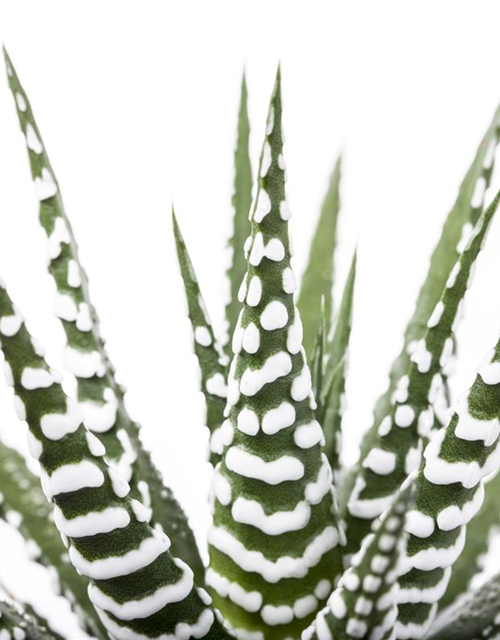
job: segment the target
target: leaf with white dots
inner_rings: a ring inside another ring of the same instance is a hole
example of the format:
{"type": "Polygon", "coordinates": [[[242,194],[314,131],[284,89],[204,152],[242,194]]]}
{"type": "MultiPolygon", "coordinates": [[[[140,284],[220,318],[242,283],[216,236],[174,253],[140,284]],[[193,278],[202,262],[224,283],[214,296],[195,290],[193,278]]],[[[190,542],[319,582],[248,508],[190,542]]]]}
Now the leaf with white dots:
{"type": "Polygon", "coordinates": [[[117,638],[197,636],[215,638],[226,638],[227,634],[208,603],[207,594],[196,587],[192,569],[170,553],[171,540],[163,531],[148,524],[149,515],[147,507],[130,496],[130,488],[119,471],[104,458],[106,452],[103,446],[84,426],[82,413],[75,401],[66,395],[60,383],[61,377],[51,369],[35,345],[23,321],[6,334],[4,319],[12,317],[15,308],[5,288],[0,284],[0,330],[3,326],[1,346],[7,368],[7,379],[26,408],[26,420],[29,428],[32,454],[40,463],[42,489],[54,507],[54,522],[68,548],[69,559],[74,568],[89,581],[89,597],[109,635],[117,638]]]}
{"type": "Polygon", "coordinates": [[[464,547],[467,526],[479,510],[484,499],[484,479],[500,468],[500,339],[478,368],[478,374],[472,386],[459,396],[454,413],[447,426],[436,433],[426,448],[423,462],[416,484],[416,498],[414,508],[408,515],[406,530],[410,534],[405,562],[405,573],[400,580],[400,625],[404,631],[419,623],[424,630],[429,628],[436,613],[437,602],[445,592],[453,566],[464,547]]]}
{"type": "Polygon", "coordinates": [[[265,138],[259,166],[257,196],[251,212],[251,237],[247,247],[248,266],[243,286],[242,307],[233,341],[234,356],[228,378],[227,418],[221,429],[225,446],[221,463],[214,469],[214,524],[209,533],[210,566],[207,572],[207,584],[214,598],[214,604],[241,637],[276,638],[298,637],[324,603],[341,568],[340,533],[331,492],[332,474],[327,458],[322,452],[323,432],[315,418],[311,376],[302,347],[302,330],[300,317],[293,298],[294,280],[291,265],[292,246],[289,237],[285,166],[283,159],[281,81],[279,70],[269,108],[265,138]]]}
{"type": "Polygon", "coordinates": [[[341,157],[339,157],[331,176],[327,192],[324,199],[316,229],[310,247],[308,262],[303,276],[297,305],[302,319],[304,330],[303,344],[307,354],[311,358],[321,309],[321,301],[324,296],[325,303],[325,314],[328,332],[332,316],[332,290],[334,279],[334,257],[337,240],[337,226],[340,207],[341,157]]]}
{"type": "Polygon", "coordinates": [[[222,452],[220,445],[219,430],[224,419],[223,414],[226,402],[227,391],[226,378],[226,368],[223,363],[223,355],[217,342],[196,275],[175,215],[172,213],[173,226],[178,260],[188,306],[188,314],[193,328],[194,340],[194,348],[198,361],[201,373],[201,386],[206,402],[207,413],[206,418],[208,427],[212,436],[211,461],[216,464],[222,452]]]}
{"type": "Polygon", "coordinates": [[[200,582],[203,580],[203,564],[185,514],[169,488],[165,487],[161,475],[152,462],[151,455],[143,446],[139,435],[140,427],[128,414],[124,400],[125,390],[118,384],[100,332],[98,317],[90,298],[88,279],[79,259],[77,244],[63,202],[59,186],[50,162],[27,95],[20,82],[10,58],[4,48],[9,86],[14,97],[21,130],[25,137],[30,165],[40,204],[39,213],[40,222],[48,237],[48,267],[57,287],[55,310],[66,333],[65,366],[76,378],[79,405],[85,416],[86,425],[105,445],[108,459],[118,466],[131,484],[134,497],[147,502],[152,511],[152,520],[173,534],[173,546],[178,556],[191,564],[200,582]]]}
{"type": "MultiPolygon", "coordinates": [[[[391,367],[389,388],[378,400],[375,408],[373,425],[363,438],[361,450],[361,461],[369,453],[381,422],[387,414],[391,403],[391,397],[400,378],[406,373],[410,365],[408,348],[410,344],[421,339],[425,332],[428,321],[436,307],[442,292],[455,267],[461,243],[478,219],[483,209],[485,189],[490,185],[495,161],[495,152],[500,139],[500,105],[495,112],[491,122],[480,143],[473,161],[463,179],[455,202],[446,219],[438,242],[434,249],[426,277],[418,296],[413,314],[406,328],[403,348],[391,367]]],[[[347,487],[346,498],[352,488],[352,481],[347,487]]]]}
{"type": "Polygon", "coordinates": [[[372,444],[372,448],[358,468],[355,485],[346,507],[347,539],[346,553],[355,552],[360,542],[369,530],[371,522],[383,509],[409,473],[419,467],[423,445],[437,417],[440,422],[446,424],[448,419],[447,404],[442,375],[447,371],[453,351],[453,337],[462,309],[477,257],[483,246],[498,206],[500,193],[479,219],[464,245],[456,268],[447,282],[428,322],[423,338],[416,344],[411,357],[411,366],[407,375],[402,376],[392,397],[392,404],[372,444]]]}
{"type": "Polygon", "coordinates": [[[407,511],[411,502],[413,489],[411,483],[395,498],[393,505],[381,516],[377,524],[376,532],[368,535],[358,553],[352,557],[350,568],[344,573],[335,590],[328,599],[327,606],[320,612],[312,626],[302,635],[303,640],[321,640],[325,638],[369,638],[375,640],[385,640],[390,638],[397,618],[397,607],[396,603],[398,568],[405,546],[404,524],[407,511]]]}

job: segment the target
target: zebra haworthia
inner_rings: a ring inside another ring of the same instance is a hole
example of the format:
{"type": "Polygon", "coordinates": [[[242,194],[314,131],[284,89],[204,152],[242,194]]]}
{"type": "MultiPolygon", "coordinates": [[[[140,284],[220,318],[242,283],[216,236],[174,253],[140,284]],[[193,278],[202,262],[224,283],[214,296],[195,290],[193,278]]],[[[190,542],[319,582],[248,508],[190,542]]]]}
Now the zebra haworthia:
{"type": "Polygon", "coordinates": [[[109,634],[117,640],[177,639],[194,637],[216,639],[228,636],[210,608],[208,594],[194,586],[193,571],[183,562],[173,557],[169,551],[170,541],[166,534],[148,525],[148,509],[138,501],[129,497],[129,485],[117,470],[104,462],[105,447],[83,424],[83,416],[76,403],[65,395],[60,384],[61,377],[49,367],[26,329],[23,319],[11,301],[4,286],[0,286],[0,330],[6,380],[14,389],[17,405],[22,408],[29,427],[29,451],[40,463],[42,487],[48,499],[54,503],[54,520],[67,546],[70,560],[77,571],[89,580],[89,596],[109,634]]]}
{"type": "Polygon", "coordinates": [[[326,606],[318,615],[312,626],[302,634],[302,640],[337,640],[352,639],[385,640],[395,639],[395,624],[397,616],[397,605],[396,601],[398,586],[397,582],[399,562],[404,552],[406,538],[403,534],[406,513],[412,498],[413,486],[411,482],[396,497],[390,508],[380,518],[376,532],[368,535],[363,542],[362,547],[352,559],[352,565],[343,575],[336,589],[329,598],[326,606]]]}
{"type": "Polygon", "coordinates": [[[405,573],[400,580],[398,638],[417,640],[425,636],[434,618],[438,601],[445,592],[453,564],[460,554],[465,542],[466,526],[480,508],[484,497],[483,479],[500,467],[500,340],[479,366],[476,380],[470,389],[459,396],[455,412],[447,427],[435,433],[425,451],[423,465],[418,478],[415,507],[408,515],[406,530],[410,535],[404,568],[405,573]]]}
{"type": "Polygon", "coordinates": [[[55,311],[63,326],[66,335],[65,366],[76,378],[78,386],[78,402],[84,416],[86,425],[105,445],[109,461],[116,466],[131,484],[133,496],[145,502],[152,512],[152,522],[157,523],[168,533],[172,533],[172,544],[176,554],[191,565],[199,582],[203,581],[203,565],[196,546],[195,540],[184,513],[169,488],[164,486],[161,476],[152,461],[149,452],[142,447],[139,434],[139,425],[130,418],[124,403],[124,390],[117,382],[100,333],[98,318],[90,299],[87,276],[80,262],[73,232],[63,204],[61,193],[28,99],[7,53],[4,49],[9,85],[14,97],[21,129],[25,137],[31,170],[39,201],[40,222],[48,237],[48,267],[57,287],[55,311]]]}
{"type": "Polygon", "coordinates": [[[331,490],[332,474],[327,458],[320,452],[324,434],[314,416],[315,401],[311,391],[311,377],[302,347],[301,321],[293,300],[295,283],[290,264],[292,249],[288,229],[289,209],[285,193],[280,76],[279,71],[271,101],[264,144],[260,162],[257,195],[251,211],[251,235],[246,245],[248,270],[242,289],[243,305],[233,339],[234,358],[229,372],[227,418],[224,424],[225,446],[222,462],[215,470],[214,486],[215,500],[214,524],[209,533],[210,566],[206,579],[215,603],[239,637],[255,640],[297,638],[324,604],[341,566],[338,529],[331,490]]]}
{"type": "Polygon", "coordinates": [[[357,476],[355,485],[347,504],[347,553],[355,552],[361,540],[369,531],[371,523],[390,503],[394,494],[408,474],[419,467],[424,439],[430,434],[436,416],[441,422],[446,422],[447,414],[442,412],[443,406],[447,408],[442,375],[446,371],[452,355],[454,329],[461,316],[464,296],[471,282],[475,263],[500,200],[498,194],[489,207],[482,215],[468,237],[464,237],[462,244],[462,253],[427,324],[425,335],[415,346],[412,357],[412,365],[407,375],[402,376],[394,393],[391,411],[382,422],[370,453],[366,456],[357,476]]]}

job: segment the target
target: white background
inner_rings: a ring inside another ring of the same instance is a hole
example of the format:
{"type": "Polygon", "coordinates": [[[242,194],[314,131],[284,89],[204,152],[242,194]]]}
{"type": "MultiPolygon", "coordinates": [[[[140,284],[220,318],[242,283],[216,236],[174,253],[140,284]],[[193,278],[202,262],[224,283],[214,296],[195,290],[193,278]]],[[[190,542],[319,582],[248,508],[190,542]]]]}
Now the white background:
{"type": "MultiPolygon", "coordinates": [[[[343,205],[338,273],[342,284],[353,247],[358,243],[359,255],[352,354],[345,422],[347,460],[353,461],[360,433],[369,426],[374,399],[385,389],[388,368],[395,354],[445,216],[453,202],[460,181],[500,99],[500,4],[492,2],[317,2],[242,1],[222,2],[52,2],[0,1],[0,32],[29,95],[65,198],[113,360],[129,392],[129,409],[144,426],[144,439],[189,514],[202,546],[209,517],[206,502],[210,469],[204,462],[206,442],[190,330],[171,237],[170,208],[173,201],[216,327],[221,329],[227,288],[224,276],[228,255],[225,248],[231,222],[232,157],[241,72],[245,65],[249,84],[253,164],[257,163],[269,95],[278,61],[282,60],[287,162],[297,269],[300,274],[335,155],[344,150],[343,205]]],[[[52,363],[61,363],[63,333],[52,316],[53,285],[45,270],[45,238],[37,223],[37,205],[15,112],[5,81],[0,81],[0,272],[36,336],[48,347],[52,363]]],[[[453,386],[458,390],[471,382],[476,364],[496,341],[500,315],[500,226],[497,221],[482,256],[460,334],[461,361],[453,386]]],[[[19,540],[1,530],[0,577],[15,592],[29,580],[30,590],[44,591],[44,573],[18,564],[19,540]]],[[[0,384],[0,431],[8,442],[22,443],[25,429],[12,412],[10,391],[0,384]]],[[[58,625],[73,640],[79,634],[63,616],[58,625]]]]}

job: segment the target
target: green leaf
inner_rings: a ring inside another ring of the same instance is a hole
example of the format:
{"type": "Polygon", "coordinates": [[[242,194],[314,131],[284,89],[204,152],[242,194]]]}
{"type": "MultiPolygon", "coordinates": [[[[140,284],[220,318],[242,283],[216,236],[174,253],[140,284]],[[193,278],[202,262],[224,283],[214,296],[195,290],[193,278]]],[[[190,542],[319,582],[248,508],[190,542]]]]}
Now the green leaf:
{"type": "Polygon", "coordinates": [[[307,266],[303,275],[297,306],[303,323],[304,333],[303,342],[307,355],[311,358],[320,315],[321,301],[324,296],[325,302],[325,315],[327,323],[327,331],[329,331],[332,314],[332,291],[334,272],[334,255],[337,239],[337,224],[340,208],[340,195],[339,191],[341,176],[341,158],[339,157],[331,177],[328,190],[323,202],[315,233],[311,243],[307,266]]]}
{"type": "Polygon", "coordinates": [[[244,243],[250,231],[250,227],[248,217],[252,200],[252,173],[249,149],[250,126],[247,105],[247,88],[245,75],[242,76],[241,91],[237,130],[237,139],[234,156],[234,182],[232,204],[234,213],[233,222],[233,233],[228,245],[232,248],[233,252],[231,265],[227,273],[230,281],[230,299],[226,307],[226,317],[228,324],[228,330],[229,340],[226,346],[227,357],[233,357],[230,348],[232,338],[240,310],[240,303],[238,299],[238,292],[246,271],[246,259],[244,253],[244,243]]]}
{"type": "MultiPolygon", "coordinates": [[[[465,229],[475,224],[483,208],[483,198],[484,190],[490,183],[494,165],[494,153],[499,141],[500,106],[499,106],[478,148],[474,159],[463,179],[455,202],[447,217],[439,240],[431,257],[428,273],[418,296],[414,312],[406,329],[403,348],[391,367],[389,388],[376,403],[373,425],[364,437],[361,446],[360,465],[371,449],[381,422],[390,409],[391,397],[400,378],[407,373],[410,363],[408,349],[412,342],[420,340],[425,332],[427,323],[440,297],[444,287],[456,262],[458,254],[457,246],[465,229]]],[[[341,504],[343,509],[353,487],[353,474],[347,482],[341,504]]]]}
{"type": "Polygon", "coordinates": [[[217,435],[224,419],[223,415],[227,396],[226,371],[221,355],[221,350],[217,343],[204,300],[201,294],[199,284],[174,212],[172,212],[173,226],[178,259],[188,305],[188,314],[193,328],[194,338],[194,349],[198,360],[201,373],[201,388],[205,397],[207,412],[207,425],[212,436],[211,460],[214,465],[218,462],[222,453],[222,448],[217,435]]]}
{"type": "Polygon", "coordinates": [[[0,636],[3,640],[12,638],[16,640],[23,638],[27,640],[64,640],[61,636],[49,628],[46,621],[36,614],[33,610],[27,611],[18,603],[12,601],[0,600],[0,636]],[[2,630],[6,631],[7,635],[2,634],[2,630]]]}
{"type": "Polygon", "coordinates": [[[295,280],[292,271],[283,154],[281,85],[279,70],[269,109],[265,138],[259,166],[257,197],[251,213],[251,240],[248,246],[248,268],[243,287],[243,308],[235,331],[233,345],[235,354],[228,378],[228,416],[222,428],[226,445],[221,463],[214,471],[214,524],[209,533],[210,564],[206,580],[214,598],[214,604],[239,636],[275,639],[298,638],[324,603],[334,580],[341,570],[340,532],[331,491],[331,470],[322,450],[323,430],[314,418],[311,379],[301,344],[300,318],[294,303],[295,280]],[[291,603],[302,602],[305,597],[308,604],[302,615],[295,616],[291,603]],[[277,629],[275,616],[282,615],[281,605],[286,605],[284,618],[277,629]]]}
{"type": "Polygon", "coordinates": [[[40,488],[40,480],[28,470],[22,456],[2,443],[0,443],[0,483],[2,500],[0,509],[7,520],[9,512],[16,512],[23,516],[18,529],[26,539],[34,542],[38,554],[36,558],[39,562],[56,570],[63,592],[72,594],[75,605],[89,631],[98,638],[106,639],[107,635],[93,607],[88,598],[86,581],[74,571],[67,559],[67,552],[52,521],[52,509],[40,488]]]}
{"type": "Polygon", "coordinates": [[[140,439],[139,426],[128,414],[124,401],[125,390],[116,382],[114,369],[110,361],[100,332],[97,314],[91,302],[87,276],[79,260],[77,245],[63,203],[60,190],[27,96],[21,85],[8,54],[4,49],[9,85],[15,100],[18,117],[26,142],[32,176],[36,186],[40,203],[40,222],[49,239],[49,270],[55,281],[57,289],[56,312],[62,323],[67,339],[65,366],[76,377],[79,404],[85,416],[86,426],[97,435],[106,447],[108,459],[117,466],[131,483],[133,495],[143,500],[152,510],[153,522],[158,524],[171,536],[174,553],[192,567],[199,582],[202,583],[204,570],[194,537],[184,512],[169,489],[164,486],[162,477],[154,465],[149,452],[145,450],[140,439]]]}
{"type": "Polygon", "coordinates": [[[398,563],[404,553],[406,537],[404,533],[405,516],[412,498],[413,489],[411,484],[397,495],[394,503],[380,519],[377,530],[366,537],[360,550],[352,559],[351,567],[344,573],[335,590],[329,598],[326,606],[318,615],[314,623],[303,636],[309,640],[320,640],[324,638],[335,638],[335,640],[346,640],[350,638],[378,638],[382,640],[389,640],[397,618],[397,605],[396,601],[398,569],[398,563]]]}
{"type": "Polygon", "coordinates": [[[485,640],[497,638],[500,631],[500,618],[499,614],[500,608],[500,574],[497,574],[478,589],[470,591],[461,598],[459,602],[445,610],[440,615],[430,633],[429,640],[485,640]]]}
{"type": "Polygon", "coordinates": [[[410,534],[399,599],[400,622],[403,632],[425,622],[424,629],[428,629],[434,618],[438,601],[445,592],[453,565],[463,550],[467,525],[479,510],[484,498],[484,479],[500,467],[498,426],[500,417],[500,339],[478,368],[478,374],[471,388],[459,396],[456,410],[447,427],[437,432],[425,450],[424,460],[416,485],[417,492],[414,510],[408,516],[406,529],[410,534]]]}
{"type": "Polygon", "coordinates": [[[497,473],[493,478],[486,480],[484,485],[485,493],[485,498],[480,510],[469,524],[467,530],[467,537],[464,549],[454,566],[450,582],[447,590],[439,603],[439,608],[443,609],[457,600],[460,596],[468,591],[473,577],[481,571],[481,557],[488,552],[491,535],[500,526],[500,510],[498,506],[500,491],[500,474],[497,473]]]}
{"type": "Polygon", "coordinates": [[[312,387],[313,394],[317,403],[316,416],[321,410],[320,405],[324,380],[324,364],[327,338],[326,331],[325,302],[324,304],[324,297],[321,302],[320,315],[311,365],[312,387]]]}
{"type": "Polygon", "coordinates": [[[441,410],[446,401],[442,374],[447,371],[453,351],[453,336],[470,281],[470,277],[478,255],[484,244],[487,232],[497,210],[500,194],[497,195],[490,206],[480,217],[460,258],[455,269],[446,283],[440,299],[429,319],[423,338],[415,345],[408,374],[402,376],[394,393],[388,414],[383,420],[370,452],[359,467],[355,485],[348,502],[345,516],[347,532],[346,554],[355,552],[364,536],[369,532],[371,523],[386,507],[408,474],[419,466],[424,442],[434,424],[435,417],[443,419],[446,423],[449,415],[441,416],[441,410]]]}
{"type": "Polygon", "coordinates": [[[332,340],[328,344],[325,378],[326,380],[316,414],[325,434],[325,452],[335,473],[340,470],[340,462],[339,458],[342,444],[341,424],[343,415],[343,400],[347,370],[348,350],[351,332],[354,289],[356,274],[357,257],[355,252],[345,286],[332,340]]]}
{"type": "Polygon", "coordinates": [[[83,424],[83,415],[75,401],[65,395],[60,383],[60,374],[50,369],[26,328],[25,324],[4,287],[0,284],[0,319],[1,349],[4,355],[7,381],[13,387],[18,407],[24,407],[29,430],[30,451],[40,464],[42,487],[54,505],[54,522],[68,547],[69,558],[74,567],[89,580],[89,596],[110,636],[117,638],[180,636],[179,626],[186,637],[226,638],[227,634],[207,602],[206,595],[196,587],[192,570],[169,551],[171,541],[165,533],[148,525],[148,508],[129,496],[130,488],[119,472],[104,459],[106,452],[102,444],[83,424]]]}

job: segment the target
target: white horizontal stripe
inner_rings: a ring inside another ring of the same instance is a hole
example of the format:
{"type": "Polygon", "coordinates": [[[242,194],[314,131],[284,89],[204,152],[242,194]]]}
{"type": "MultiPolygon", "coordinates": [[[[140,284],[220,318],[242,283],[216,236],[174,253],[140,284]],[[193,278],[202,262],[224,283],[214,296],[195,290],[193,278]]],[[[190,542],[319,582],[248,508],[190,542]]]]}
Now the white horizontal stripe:
{"type": "Polygon", "coordinates": [[[167,585],[159,588],[151,595],[138,600],[133,600],[120,604],[104,593],[95,584],[90,584],[88,590],[89,598],[94,605],[109,612],[121,620],[129,620],[145,618],[157,612],[167,605],[173,603],[179,602],[188,596],[193,587],[193,573],[189,567],[183,562],[177,559],[174,561],[182,571],[182,574],[176,583],[167,585]]]}

